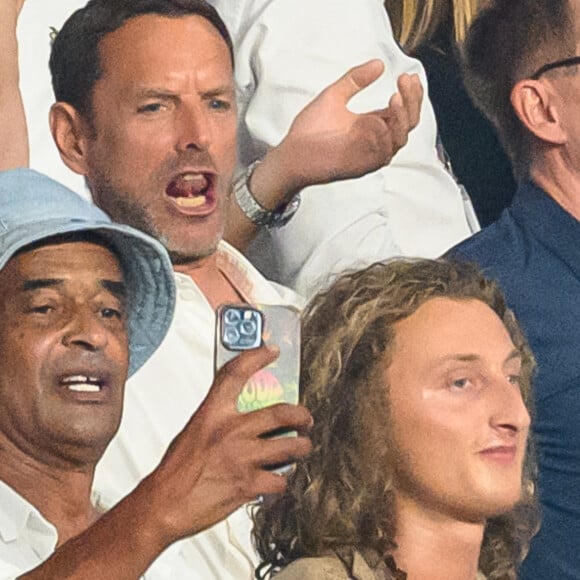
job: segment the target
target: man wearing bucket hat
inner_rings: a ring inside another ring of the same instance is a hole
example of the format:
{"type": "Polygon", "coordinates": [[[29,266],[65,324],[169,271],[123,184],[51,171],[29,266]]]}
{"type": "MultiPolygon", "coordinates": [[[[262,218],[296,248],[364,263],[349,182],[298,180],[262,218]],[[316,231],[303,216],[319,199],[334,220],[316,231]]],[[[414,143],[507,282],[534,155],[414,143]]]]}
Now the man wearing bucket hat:
{"type": "MultiPolygon", "coordinates": [[[[165,548],[181,537],[194,534],[219,520],[255,495],[282,491],[285,479],[261,469],[262,465],[303,455],[310,446],[305,437],[264,440],[259,435],[277,427],[291,426],[303,432],[311,420],[305,408],[284,405],[245,415],[235,412],[235,396],[250,375],[275,357],[272,352],[264,348],[237,359],[217,377],[211,393],[155,469],[127,498],[100,518],[101,507],[90,499],[95,466],[118,427],[121,416],[125,378],[144,364],[161,342],[170,325],[175,302],[171,265],[160,243],[127,226],[112,223],[104,213],[64,187],[34,171],[21,169],[0,173],[0,409],[0,578],[8,580],[29,571],[25,578],[94,578],[125,579],[139,577],[165,548]]],[[[170,551],[147,571],[146,578],[190,578],[188,567],[170,551]]]]}

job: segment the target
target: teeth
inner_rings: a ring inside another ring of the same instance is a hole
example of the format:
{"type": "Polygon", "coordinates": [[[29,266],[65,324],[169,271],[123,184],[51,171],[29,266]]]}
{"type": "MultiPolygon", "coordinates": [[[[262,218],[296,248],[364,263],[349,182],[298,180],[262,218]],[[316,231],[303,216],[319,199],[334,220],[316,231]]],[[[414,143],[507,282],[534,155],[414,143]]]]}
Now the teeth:
{"type": "Polygon", "coordinates": [[[102,389],[98,378],[81,375],[75,375],[63,379],[62,382],[70,390],[80,392],[98,392],[102,389]]]}
{"type": "Polygon", "coordinates": [[[100,392],[100,386],[98,385],[83,383],[77,383],[68,385],[68,389],[72,391],[83,392],[100,392]]]}
{"type": "Polygon", "coordinates": [[[174,200],[177,205],[184,207],[197,207],[203,205],[206,201],[206,197],[202,195],[198,195],[194,197],[178,197],[174,200]]]}
{"type": "Polygon", "coordinates": [[[99,378],[83,375],[75,375],[73,376],[66,377],[61,381],[66,384],[71,383],[99,383],[99,378]]]}

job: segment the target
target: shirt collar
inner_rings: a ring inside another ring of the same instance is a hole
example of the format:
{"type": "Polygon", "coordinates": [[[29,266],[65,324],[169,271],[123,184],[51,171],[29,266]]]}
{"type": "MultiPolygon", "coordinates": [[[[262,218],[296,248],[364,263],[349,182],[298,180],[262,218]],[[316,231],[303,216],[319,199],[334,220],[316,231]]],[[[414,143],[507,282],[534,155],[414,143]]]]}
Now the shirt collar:
{"type": "Polygon", "coordinates": [[[232,285],[248,303],[254,303],[256,300],[254,293],[255,283],[251,280],[255,279],[256,273],[251,265],[240,253],[227,243],[222,241],[219,245],[217,251],[217,266],[232,285]]]}
{"type": "Polygon", "coordinates": [[[580,277],[580,223],[548,194],[532,182],[520,185],[511,205],[510,212],[516,222],[526,230],[533,233],[533,237],[561,258],[574,273],[578,277],[580,277]]]}
{"type": "Polygon", "coordinates": [[[55,549],[58,538],[57,530],[51,523],[47,521],[37,509],[7,484],[0,480],[0,503],[2,516],[0,520],[0,537],[5,542],[12,542],[18,539],[26,533],[36,538],[33,548],[42,561],[46,559],[55,549]]]}
{"type": "MultiPolygon", "coordinates": [[[[265,280],[261,273],[254,267],[246,257],[228,243],[222,240],[217,246],[217,263],[218,267],[224,275],[248,304],[280,304],[282,299],[274,284],[265,280]]],[[[174,272],[177,283],[181,286],[197,286],[189,276],[178,272],[174,272]]],[[[292,293],[292,298],[288,297],[283,301],[291,301],[302,307],[302,301],[296,294],[292,293]]]]}

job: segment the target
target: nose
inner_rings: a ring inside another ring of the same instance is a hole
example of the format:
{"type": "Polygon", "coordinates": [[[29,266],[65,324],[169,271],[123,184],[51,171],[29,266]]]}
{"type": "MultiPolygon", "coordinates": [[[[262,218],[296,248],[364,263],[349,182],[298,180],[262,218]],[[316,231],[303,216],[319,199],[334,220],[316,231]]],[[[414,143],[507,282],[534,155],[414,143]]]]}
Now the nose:
{"type": "Polygon", "coordinates": [[[74,309],[63,331],[62,341],[64,345],[70,348],[74,347],[91,352],[99,351],[105,348],[108,343],[108,333],[98,312],[94,312],[88,307],[74,309]]]}
{"type": "Polygon", "coordinates": [[[496,428],[513,435],[522,431],[527,431],[530,425],[530,416],[523,399],[519,386],[510,382],[503,377],[494,382],[493,389],[493,407],[491,417],[492,424],[496,428]]]}
{"type": "Polygon", "coordinates": [[[176,120],[178,137],[177,142],[177,147],[179,151],[193,150],[202,151],[207,151],[211,142],[211,128],[209,115],[209,111],[201,104],[197,105],[183,105],[182,109],[176,120]]]}

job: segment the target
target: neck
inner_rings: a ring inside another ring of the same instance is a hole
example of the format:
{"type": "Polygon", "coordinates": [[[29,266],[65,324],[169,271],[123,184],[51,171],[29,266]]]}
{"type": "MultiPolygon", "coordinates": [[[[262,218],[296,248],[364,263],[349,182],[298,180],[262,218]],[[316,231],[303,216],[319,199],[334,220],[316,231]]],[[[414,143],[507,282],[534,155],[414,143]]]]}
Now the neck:
{"type": "Polygon", "coordinates": [[[398,568],[406,572],[408,580],[476,580],[478,569],[478,561],[483,538],[484,524],[460,521],[438,512],[428,510],[410,500],[398,498],[397,503],[397,528],[396,543],[398,547],[393,554],[398,568]]]}
{"type": "Polygon", "coordinates": [[[197,261],[173,265],[175,271],[189,276],[198,286],[214,310],[221,304],[240,302],[242,298],[235,288],[218,267],[217,252],[215,252],[207,257],[197,261]]]}
{"type": "Polygon", "coordinates": [[[580,172],[571,159],[553,153],[539,156],[534,161],[530,174],[533,181],[549,195],[562,207],[569,213],[578,220],[580,220],[580,172]]]}
{"type": "Polygon", "coordinates": [[[58,465],[45,463],[24,453],[4,441],[0,445],[0,478],[42,513],[45,518],[57,528],[59,546],[83,531],[97,519],[98,515],[90,499],[95,464],[91,463],[84,466],[65,466],[62,461],[58,461],[58,465]]]}

